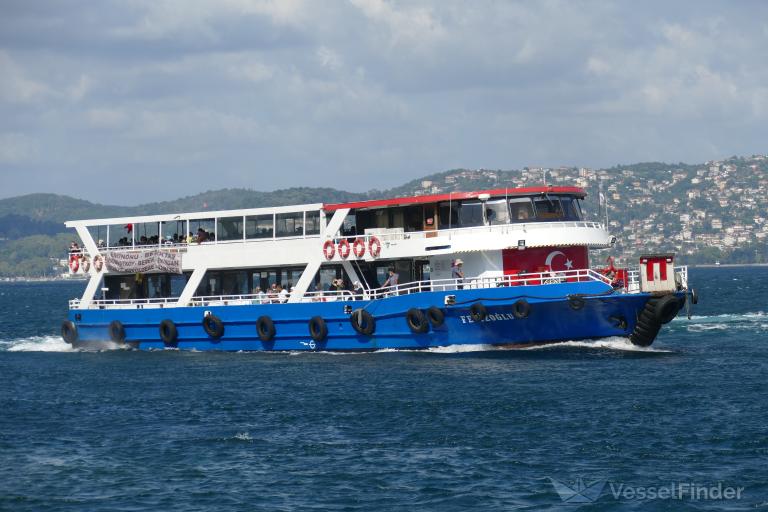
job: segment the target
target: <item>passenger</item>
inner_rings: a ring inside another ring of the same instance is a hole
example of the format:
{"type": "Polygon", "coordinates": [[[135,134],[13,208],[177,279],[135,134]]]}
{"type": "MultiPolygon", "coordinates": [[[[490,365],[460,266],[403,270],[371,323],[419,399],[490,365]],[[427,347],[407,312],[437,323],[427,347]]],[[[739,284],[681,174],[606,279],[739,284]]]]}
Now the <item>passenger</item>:
{"type": "Polygon", "coordinates": [[[389,276],[385,281],[382,286],[382,288],[391,287],[397,287],[399,279],[399,274],[395,272],[394,268],[390,267],[388,271],[389,272],[389,276]]]}
{"type": "Polygon", "coordinates": [[[289,298],[289,292],[284,288],[280,285],[278,285],[278,297],[279,303],[287,303],[289,298]]]}
{"type": "Polygon", "coordinates": [[[277,284],[273,283],[270,287],[267,292],[267,298],[269,303],[277,303],[278,299],[278,293],[277,284]]]}
{"type": "Polygon", "coordinates": [[[520,208],[517,213],[517,220],[528,220],[529,218],[529,214],[527,209],[525,208],[520,208]]]}
{"type": "Polygon", "coordinates": [[[453,261],[452,268],[452,278],[456,281],[456,285],[459,290],[463,289],[464,277],[463,266],[463,262],[460,258],[453,261]]]}
{"type": "Polygon", "coordinates": [[[355,281],[353,284],[353,290],[354,298],[355,300],[359,300],[363,299],[364,295],[364,288],[360,281],[355,281]]]}
{"type": "Polygon", "coordinates": [[[208,234],[203,228],[199,228],[197,232],[197,243],[199,244],[207,241],[208,239],[208,234]]]}

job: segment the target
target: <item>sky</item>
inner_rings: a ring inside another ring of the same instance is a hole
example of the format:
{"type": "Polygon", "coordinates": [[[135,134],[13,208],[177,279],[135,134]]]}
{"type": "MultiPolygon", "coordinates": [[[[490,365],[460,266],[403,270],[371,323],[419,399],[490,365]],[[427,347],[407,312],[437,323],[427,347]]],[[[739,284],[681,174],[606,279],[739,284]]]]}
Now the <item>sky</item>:
{"type": "Polygon", "coordinates": [[[36,192],[55,192],[102,203],[131,205],[235,186],[265,191],[298,186],[324,186],[353,191],[389,188],[418,177],[455,168],[518,169],[527,166],[583,166],[598,168],[644,161],[693,162],[765,152],[768,111],[768,1],[543,1],[227,0],[34,0],[0,0],[0,198],[36,192]]]}

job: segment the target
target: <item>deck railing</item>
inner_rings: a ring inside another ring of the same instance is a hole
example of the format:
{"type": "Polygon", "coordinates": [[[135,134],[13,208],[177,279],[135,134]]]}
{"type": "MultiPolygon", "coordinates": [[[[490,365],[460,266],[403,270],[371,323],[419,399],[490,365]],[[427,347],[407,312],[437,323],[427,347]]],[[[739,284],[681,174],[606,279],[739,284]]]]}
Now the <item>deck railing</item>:
{"type": "MultiPolygon", "coordinates": [[[[313,291],[305,293],[299,301],[303,303],[348,300],[373,300],[400,295],[430,291],[445,291],[495,288],[509,286],[529,286],[591,281],[602,282],[610,285],[610,280],[600,273],[592,269],[580,269],[557,272],[541,272],[489,277],[475,277],[460,279],[444,279],[409,282],[383,288],[333,291],[313,291]]],[[[192,297],[186,306],[208,306],[287,303],[287,298],[262,292],[258,294],[238,294],[192,297]]],[[[177,306],[178,298],[149,298],[147,299],[103,299],[91,300],[90,309],[143,309],[172,307],[177,306]]],[[[72,299],[69,304],[71,309],[78,308],[80,299],[72,299]]]]}

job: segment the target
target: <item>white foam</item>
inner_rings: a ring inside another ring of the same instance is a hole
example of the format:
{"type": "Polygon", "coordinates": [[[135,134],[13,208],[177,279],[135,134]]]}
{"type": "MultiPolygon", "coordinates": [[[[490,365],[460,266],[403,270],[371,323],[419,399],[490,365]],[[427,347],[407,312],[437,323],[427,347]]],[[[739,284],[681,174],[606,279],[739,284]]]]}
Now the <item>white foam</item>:
{"type": "Polygon", "coordinates": [[[4,340],[0,341],[0,347],[8,351],[17,352],[69,352],[73,351],[72,345],[67,344],[60,336],[36,336],[32,337],[12,340],[4,340]]]}
{"type": "Polygon", "coordinates": [[[674,351],[660,349],[651,347],[642,347],[632,344],[628,338],[620,337],[611,337],[603,339],[593,340],[567,341],[529,347],[526,347],[521,350],[550,350],[554,348],[566,347],[570,347],[594,349],[604,349],[620,351],[656,353],[671,353],[674,351]]]}

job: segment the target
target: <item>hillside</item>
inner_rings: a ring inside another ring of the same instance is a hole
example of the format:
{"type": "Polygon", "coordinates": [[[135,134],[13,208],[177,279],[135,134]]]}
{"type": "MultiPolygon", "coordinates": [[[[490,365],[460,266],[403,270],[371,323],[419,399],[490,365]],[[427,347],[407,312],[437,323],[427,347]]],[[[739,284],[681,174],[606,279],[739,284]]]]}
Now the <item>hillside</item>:
{"type": "Polygon", "coordinates": [[[103,205],[56,194],[33,194],[0,200],[0,276],[51,274],[55,262],[51,258],[62,257],[67,238],[74,238],[74,233],[54,237],[63,249],[54,255],[49,243],[52,236],[66,231],[63,225],[64,220],[159,213],[243,208],[319,202],[333,203],[387,197],[442,193],[453,191],[538,185],[543,183],[581,186],[589,193],[584,207],[590,218],[605,221],[604,211],[597,205],[601,186],[608,205],[609,228],[619,240],[614,253],[624,260],[634,260],[641,251],[675,251],[688,263],[711,263],[719,259],[722,263],[744,263],[767,262],[768,213],[768,158],[757,155],[695,165],[648,162],[597,170],[569,167],[553,168],[525,168],[521,170],[456,169],[426,176],[385,191],[373,190],[366,193],[355,193],[326,188],[301,187],[267,192],[239,189],[214,190],[174,200],[127,207],[103,205]],[[19,254],[35,255],[33,259],[18,258],[19,254]]]}

